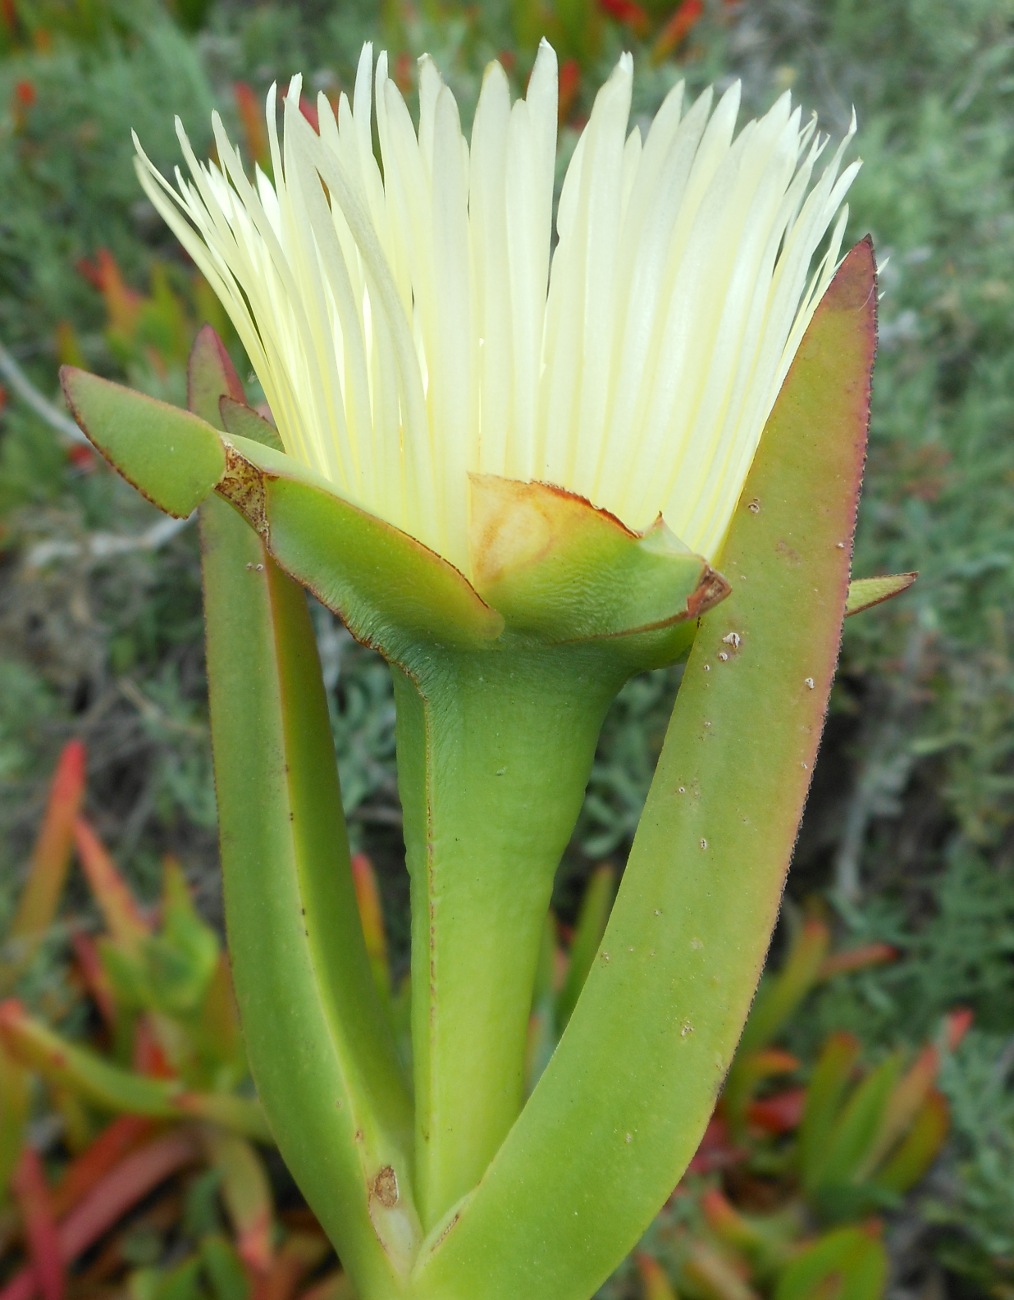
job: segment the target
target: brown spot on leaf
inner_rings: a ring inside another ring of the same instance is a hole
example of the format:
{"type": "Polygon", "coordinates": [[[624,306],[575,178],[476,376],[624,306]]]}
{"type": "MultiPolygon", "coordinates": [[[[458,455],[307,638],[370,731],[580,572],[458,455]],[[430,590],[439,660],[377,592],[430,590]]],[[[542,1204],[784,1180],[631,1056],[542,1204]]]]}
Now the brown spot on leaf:
{"type": "Polygon", "coordinates": [[[236,507],[261,537],[267,535],[268,529],[266,514],[263,474],[224,439],[223,441],[226,457],[225,473],[217,486],[218,493],[236,507]]]}
{"type": "Polygon", "coordinates": [[[374,1197],[386,1208],[392,1208],[398,1203],[399,1197],[398,1181],[394,1168],[387,1164],[379,1172],[374,1179],[370,1195],[374,1197]]]}
{"type": "Polygon", "coordinates": [[[730,595],[731,587],[728,581],[719,573],[709,567],[705,567],[697,586],[688,599],[687,604],[687,615],[693,619],[698,618],[730,595]]]}
{"type": "Polygon", "coordinates": [[[801,564],[801,558],[798,552],[784,540],[779,540],[775,546],[775,550],[778,555],[789,563],[795,566],[801,564]]]}
{"type": "Polygon", "coordinates": [[[456,1212],[444,1228],[436,1242],[432,1248],[435,1251],[437,1247],[441,1244],[456,1225],[460,1218],[460,1213],[456,1212]]]}

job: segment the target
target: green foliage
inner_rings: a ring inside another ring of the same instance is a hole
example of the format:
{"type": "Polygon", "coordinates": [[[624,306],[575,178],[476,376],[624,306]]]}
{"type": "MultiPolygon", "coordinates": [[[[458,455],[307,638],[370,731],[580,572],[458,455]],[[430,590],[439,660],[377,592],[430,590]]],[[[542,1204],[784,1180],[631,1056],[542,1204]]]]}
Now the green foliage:
{"type": "Polygon", "coordinates": [[[952,1005],[968,1006],[975,1014],[977,1026],[988,1032],[1009,1032],[1009,1015],[1014,989],[1014,900],[1010,868],[959,842],[947,856],[945,867],[912,884],[911,899],[874,900],[857,909],[842,905],[843,916],[855,942],[885,941],[897,947],[901,960],[882,969],[857,972],[825,990],[810,1021],[796,1029],[796,1034],[816,1036],[837,1027],[882,1042],[913,1041],[928,1033],[941,1014],[952,1005]]]}
{"type": "Polygon", "coordinates": [[[199,917],[179,866],[166,861],[161,911],[156,921],[141,906],[89,824],[77,814],[84,777],[82,746],[65,747],[21,898],[0,956],[0,994],[16,979],[25,993],[26,941],[55,926],[73,841],[101,929],[97,936],[76,920],[73,956],[67,951],[70,926],[62,928],[63,957],[73,965],[76,980],[71,1008],[42,1004],[35,1015],[15,998],[0,1003],[0,1216],[4,1224],[0,1263],[16,1290],[29,1285],[32,1272],[47,1267],[67,1295],[84,1295],[97,1278],[80,1282],[70,1268],[101,1239],[99,1275],[138,1296],[240,1300],[259,1286],[284,1297],[329,1254],[326,1239],[312,1222],[293,1232],[281,1228],[263,1159],[249,1139],[271,1143],[259,1106],[252,1098],[228,969],[217,934],[199,917]]]}
{"type": "Polygon", "coordinates": [[[313,612],[336,747],[343,802],[353,839],[361,838],[370,822],[390,823],[397,799],[396,780],[394,772],[395,740],[395,717],[389,670],[377,656],[356,643],[330,612],[313,602],[313,612]]]}
{"type": "Polygon", "coordinates": [[[625,848],[633,837],[662,742],[681,672],[678,668],[636,677],[624,687],[612,708],[603,730],[583,812],[575,837],[583,852],[592,860],[625,848]]]}
{"type": "Polygon", "coordinates": [[[23,507],[39,508],[53,503],[61,493],[66,467],[66,451],[48,428],[34,417],[15,409],[5,419],[5,437],[0,442],[0,520],[7,518],[17,509],[23,507]]]}
{"type": "MultiPolygon", "coordinates": [[[[75,1124],[76,1159],[53,1159],[51,1177],[36,1187],[57,1224],[70,1212],[70,1188],[87,1203],[125,1185],[137,1200],[151,1193],[157,1169],[174,1170],[177,1229],[188,1253],[169,1253],[158,1223],[113,1225],[120,1248],[105,1253],[106,1267],[129,1272],[130,1295],[237,1297],[258,1278],[295,1281],[324,1259],[328,1247],[315,1227],[281,1234],[264,1165],[243,1133],[262,1137],[253,1108],[244,1098],[245,1060],[219,941],[197,912],[178,866],[166,862],[158,921],[140,907],[119,870],[87,823],[76,815],[83,779],[81,747],[70,746],[60,766],[25,896],[55,867],[62,872],[38,924],[51,924],[59,903],[71,832],[101,928],[98,938],[80,931],[76,945],[77,997],[88,997],[104,1029],[90,1041],[71,1041],[10,1000],[0,1008],[0,1165],[18,1171],[12,1183],[16,1214],[28,1213],[24,1180],[28,1076],[36,1072],[62,1115],[66,1142],[75,1124]],[[178,1184],[179,1172],[196,1161],[202,1172],[178,1184]],[[196,1116],[210,1122],[198,1133],[191,1125],[196,1116]]],[[[874,945],[833,954],[828,925],[813,918],[798,928],[779,967],[766,975],[723,1097],[688,1180],[644,1242],[638,1265],[647,1296],[660,1300],[667,1273],[691,1297],[709,1279],[750,1277],[757,1295],[782,1300],[811,1296],[818,1281],[837,1276],[857,1300],[881,1296],[887,1264],[878,1226],[867,1216],[900,1203],[937,1154],[946,1126],[946,1109],[935,1084],[941,1054],[933,1047],[862,1066],[859,1041],[831,1034],[816,1057],[796,1059],[777,1046],[814,990],[882,962],[887,954],[874,945]]],[[[573,932],[551,921],[533,1004],[529,1064],[530,1087],[565,1027],[601,938],[615,890],[615,873],[602,868],[587,891],[573,932]]],[[[366,859],[356,859],[357,896],[366,939],[395,1032],[403,1040],[408,1010],[402,989],[391,993],[374,873],[366,859]]],[[[995,1142],[1009,1118],[1004,1114],[988,1126],[1002,1159],[976,1169],[967,1184],[968,1205],[987,1206],[975,1245],[980,1252],[1005,1239],[1001,1219],[990,1220],[997,1175],[1010,1150],[995,1142]]],[[[977,1092],[959,1100],[974,1113],[1004,1081],[985,1076],[977,1092]]],[[[959,1207],[935,1200],[931,1212],[941,1223],[953,1222],[959,1207]]],[[[608,1285],[604,1294],[628,1293],[629,1268],[608,1285]]]]}
{"type": "Polygon", "coordinates": [[[55,39],[86,46],[120,35],[129,27],[130,6],[123,0],[11,0],[4,10],[1,50],[6,53],[32,47],[46,47],[55,39]]]}
{"type": "MultiPolygon", "coordinates": [[[[151,86],[165,84],[166,68],[172,68],[173,100],[199,150],[208,147],[212,92],[195,50],[154,0],[144,4],[117,5],[118,21],[103,24],[95,39],[82,44],[57,33],[48,48],[22,52],[0,62],[0,104],[15,106],[0,123],[0,191],[6,196],[0,229],[0,337],[30,360],[51,348],[57,323],[72,319],[77,327],[99,325],[98,302],[81,275],[74,273],[80,261],[108,248],[130,277],[138,277],[151,256],[144,248],[130,132],[134,128],[155,160],[165,161],[176,153],[172,116],[160,97],[151,97],[151,86]]],[[[103,355],[86,336],[87,351],[99,361],[103,355]]]]}
{"type": "Polygon", "coordinates": [[[32,761],[42,744],[45,730],[59,714],[59,701],[44,681],[27,664],[14,660],[0,661],[0,694],[5,704],[0,716],[0,776],[9,779],[12,774],[32,770],[32,761]]]}
{"type": "Polygon", "coordinates": [[[954,1058],[945,1062],[940,1083],[950,1099],[956,1136],[948,1159],[927,1198],[924,1213],[928,1222],[947,1229],[940,1256],[957,1271],[972,1278],[986,1293],[1003,1294],[1002,1286],[1014,1286],[1014,1219],[1011,1214],[1011,1187],[1014,1182],[1014,1063],[1009,1036],[972,1031],[954,1058]]]}

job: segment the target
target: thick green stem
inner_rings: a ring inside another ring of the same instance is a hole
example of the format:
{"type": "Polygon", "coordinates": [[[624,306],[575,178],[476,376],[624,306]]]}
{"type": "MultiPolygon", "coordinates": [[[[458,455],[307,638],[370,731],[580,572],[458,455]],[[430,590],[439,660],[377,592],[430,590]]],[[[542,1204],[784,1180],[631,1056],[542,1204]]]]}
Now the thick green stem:
{"type": "Polygon", "coordinates": [[[304,592],[275,566],[262,543],[230,506],[213,498],[202,509],[203,566],[206,596],[208,666],[229,945],[236,992],[253,1076],[278,1146],[363,1295],[382,1300],[399,1295],[419,1238],[410,1185],[411,1108],[402,1072],[369,965],[356,907],[323,686],[304,592]]]}
{"type": "Polygon", "coordinates": [[[513,645],[498,651],[432,654],[395,675],[398,716],[398,762],[412,900],[412,1024],[416,1105],[416,1185],[422,1222],[429,1228],[477,1183],[522,1108],[526,1035],[538,952],[555,872],[580,809],[603,717],[624,673],[590,652],[513,645]]]}

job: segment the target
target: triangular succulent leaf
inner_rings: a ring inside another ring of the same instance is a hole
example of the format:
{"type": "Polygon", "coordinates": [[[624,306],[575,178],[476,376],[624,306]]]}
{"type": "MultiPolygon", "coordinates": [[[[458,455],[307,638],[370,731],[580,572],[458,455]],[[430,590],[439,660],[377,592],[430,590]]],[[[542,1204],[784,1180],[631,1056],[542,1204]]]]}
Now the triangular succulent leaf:
{"type": "Polygon", "coordinates": [[[285,448],[275,426],[260,414],[241,401],[236,401],[228,395],[222,395],[218,404],[220,417],[226,431],[232,435],[243,437],[279,452],[284,452],[285,448]]]}
{"type": "Polygon", "coordinates": [[[217,431],[196,415],[75,368],[62,367],[61,380],[72,414],[91,442],[123,477],[162,511],[179,518],[187,517],[213,490],[225,469],[225,455],[217,431]]]}
{"type": "Polygon", "coordinates": [[[918,575],[915,571],[900,574],[858,579],[853,579],[850,583],[845,611],[846,617],[863,611],[899,595],[910,587],[916,580],[918,575]]]}
{"type": "Polygon", "coordinates": [[[244,400],[244,389],[227,350],[220,337],[210,325],[204,325],[199,331],[191,350],[187,370],[187,405],[189,410],[219,428],[219,402],[223,394],[240,403],[244,400]]]}

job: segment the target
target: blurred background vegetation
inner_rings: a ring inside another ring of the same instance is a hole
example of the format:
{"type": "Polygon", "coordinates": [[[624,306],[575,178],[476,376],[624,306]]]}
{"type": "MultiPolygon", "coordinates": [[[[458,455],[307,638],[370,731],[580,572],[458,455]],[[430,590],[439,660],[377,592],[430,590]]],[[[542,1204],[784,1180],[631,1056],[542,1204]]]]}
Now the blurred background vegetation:
{"type": "MultiPolygon", "coordinates": [[[[242,359],[219,307],[143,198],[132,171],[131,127],[163,170],[178,161],[172,114],[179,113],[199,156],[208,149],[214,107],[253,159],[264,151],[260,107],[266,87],[298,70],[332,98],[348,87],[363,39],[386,45],[407,88],[419,53],[433,52],[469,115],[485,62],[499,56],[521,91],[542,33],[561,54],[564,155],[619,51],[636,52],[635,112],[649,116],[671,84],[743,81],[747,109],[761,111],[787,87],[834,135],[857,109],[864,167],[851,193],[853,237],[872,232],[881,262],[882,316],[857,574],[920,569],[920,582],[899,600],[850,621],[822,759],[802,832],[775,954],[795,993],[753,1045],[757,1068],[742,1066],[713,1148],[609,1291],[643,1297],[1014,1296],[1014,235],[1014,4],[1004,0],[485,0],[465,7],[429,0],[0,0],[0,936],[0,991],[20,996],[0,1009],[0,1176],[0,1295],[214,1296],[344,1294],[273,1155],[254,1155],[257,1133],[228,1113],[210,1138],[137,1083],[167,1077],[244,1101],[241,1063],[227,1044],[209,1065],[200,1036],[223,1016],[215,934],[219,908],[195,534],[166,523],[71,437],[54,376],[69,361],[180,402],[186,356],[197,326],[210,319],[242,359]],[[143,1177],[116,1222],[90,1236],[69,1278],[31,1280],[40,1222],[59,1230],[67,1179],[108,1130],[109,1115],[152,1126],[123,1140],[171,1181],[154,1209],[143,1177]],[[113,850],[137,903],[134,930],[110,904],[110,875],[90,874],[78,824],[78,871],[65,880],[75,806],[50,800],[50,775],[71,739],[87,748],[87,823],[113,850]],[[833,1198],[808,1164],[820,1083],[837,1069],[852,1199],[833,1198]],[[91,1074],[54,1077],[35,1027],[44,1023],[126,1072],[102,1089],[91,1074]],[[51,895],[44,941],[26,943],[25,882],[49,873],[51,895]],[[274,1206],[271,1233],[250,1236],[242,1188],[274,1206]],[[815,933],[848,958],[797,976],[815,933]],[[891,1174],[885,1152],[921,1132],[923,1158],[891,1174]],[[170,1006],[154,994],[144,961],[179,976],[170,1006]],[[265,1290],[266,1260],[286,1259],[289,1282],[265,1290]],[[190,908],[166,853],[181,861],[197,911],[190,908]],[[43,818],[62,841],[39,850],[43,818]]],[[[408,960],[391,701],[384,666],[316,610],[352,838],[371,857],[364,898],[378,885],[394,989],[408,960]]],[[[558,941],[579,971],[581,939],[596,927],[595,864],[622,864],[672,703],[672,673],[635,679],[615,706],[603,737],[583,818],[558,884],[558,941]]],[[[572,987],[548,977],[533,1027],[533,1070],[563,1022],[572,987]]]]}

